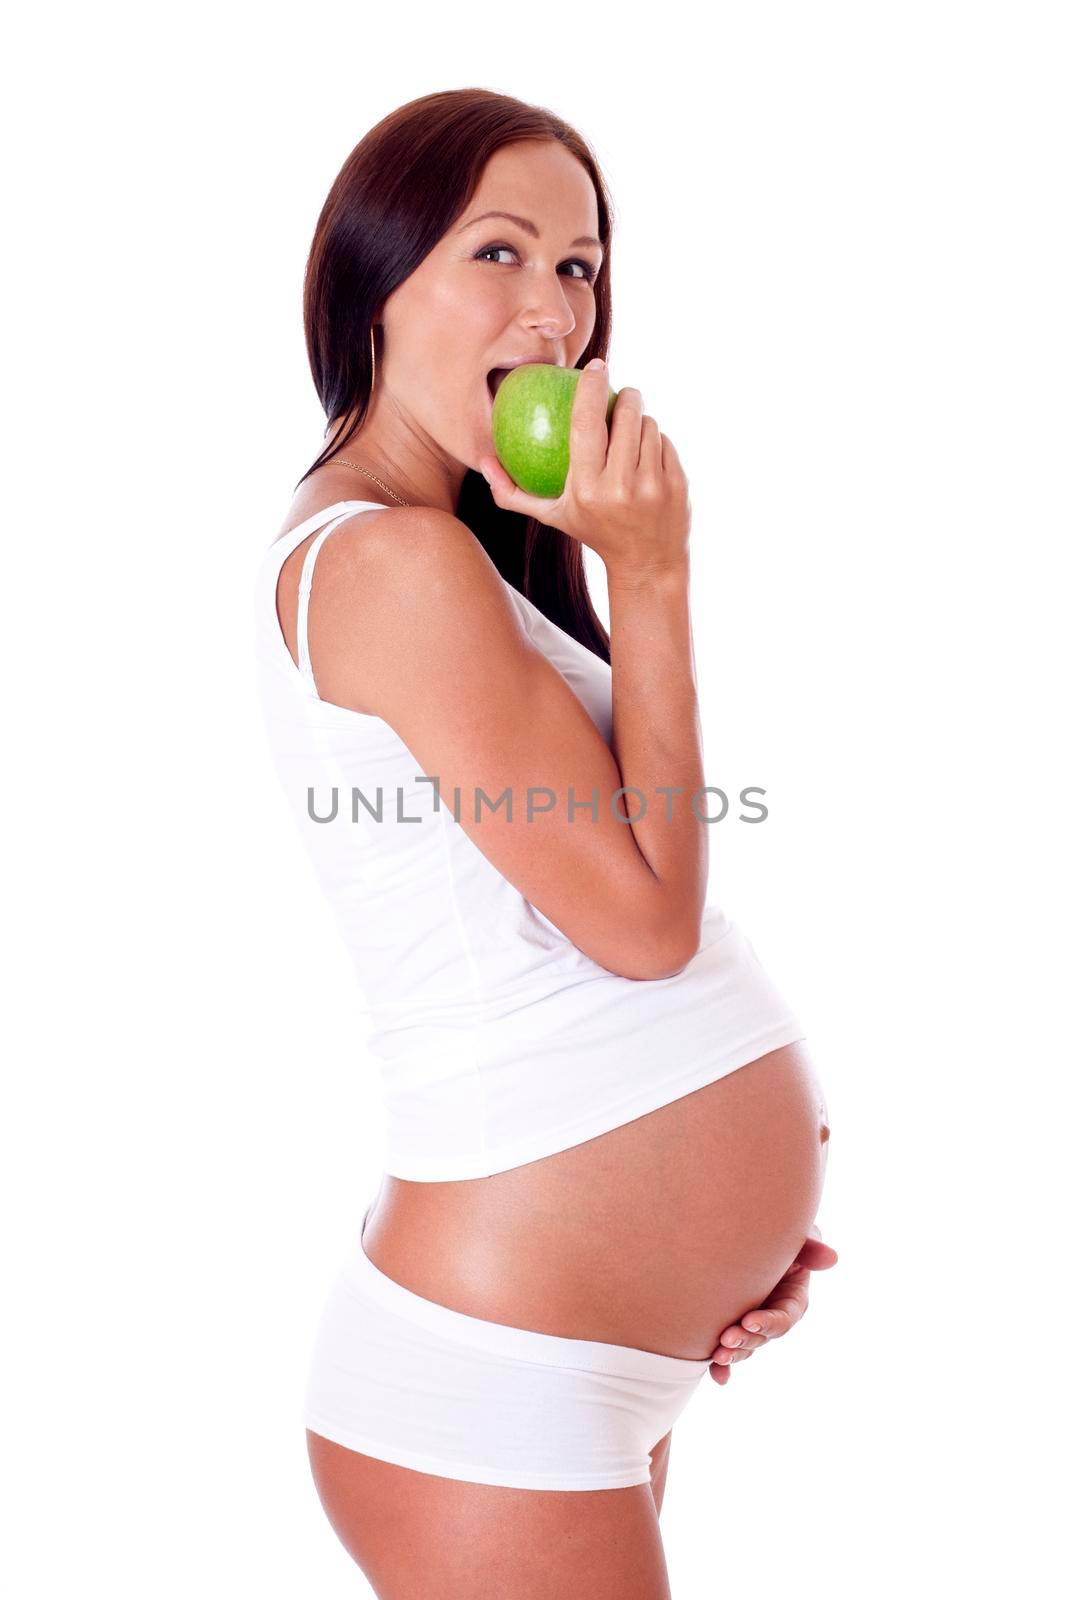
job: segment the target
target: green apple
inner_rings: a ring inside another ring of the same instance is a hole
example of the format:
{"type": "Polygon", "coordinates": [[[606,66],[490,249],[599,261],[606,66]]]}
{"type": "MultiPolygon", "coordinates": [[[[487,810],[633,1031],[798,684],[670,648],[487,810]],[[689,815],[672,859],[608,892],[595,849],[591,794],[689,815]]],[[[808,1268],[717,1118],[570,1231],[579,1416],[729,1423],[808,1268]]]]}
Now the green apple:
{"type": "MultiPolygon", "coordinates": [[[[501,382],[492,407],[492,438],[498,459],[516,485],[527,494],[556,500],[563,493],[569,467],[569,440],[574,395],[581,374],[579,370],[542,363],[525,363],[509,371],[501,382]]],[[[617,392],[609,388],[606,415],[609,430],[617,392]]]]}

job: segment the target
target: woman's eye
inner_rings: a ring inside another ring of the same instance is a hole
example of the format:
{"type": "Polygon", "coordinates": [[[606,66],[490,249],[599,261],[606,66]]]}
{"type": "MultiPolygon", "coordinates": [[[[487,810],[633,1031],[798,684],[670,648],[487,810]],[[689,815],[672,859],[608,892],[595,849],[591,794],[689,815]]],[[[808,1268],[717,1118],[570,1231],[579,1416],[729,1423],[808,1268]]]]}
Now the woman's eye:
{"type": "MultiPolygon", "coordinates": [[[[581,271],[577,274],[568,274],[569,276],[583,278],[591,283],[595,281],[596,275],[596,270],[590,262],[575,258],[563,265],[570,266],[577,266],[581,271]]],[[[514,255],[518,254],[512,247],[501,245],[485,247],[479,251],[476,260],[488,255],[504,252],[514,255]]]]}
{"type": "Polygon", "coordinates": [[[503,251],[514,255],[516,252],[509,247],[505,246],[490,246],[479,251],[477,259],[490,254],[498,254],[503,251]]]}

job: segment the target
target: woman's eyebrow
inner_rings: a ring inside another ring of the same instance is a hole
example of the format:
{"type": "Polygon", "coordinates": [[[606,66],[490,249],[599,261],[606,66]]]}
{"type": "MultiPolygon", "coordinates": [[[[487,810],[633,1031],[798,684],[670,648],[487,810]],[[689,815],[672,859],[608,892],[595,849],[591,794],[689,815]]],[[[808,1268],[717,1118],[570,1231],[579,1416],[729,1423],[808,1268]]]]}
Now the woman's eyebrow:
{"type": "MultiPolygon", "coordinates": [[[[482,214],[460,227],[457,231],[463,231],[476,223],[491,217],[500,217],[511,221],[521,227],[535,238],[540,239],[540,233],[534,224],[529,220],[505,211],[492,210],[482,214]]],[[[603,248],[599,240],[588,236],[581,236],[571,241],[571,247],[578,246],[590,246],[596,248],[603,248]]]]}

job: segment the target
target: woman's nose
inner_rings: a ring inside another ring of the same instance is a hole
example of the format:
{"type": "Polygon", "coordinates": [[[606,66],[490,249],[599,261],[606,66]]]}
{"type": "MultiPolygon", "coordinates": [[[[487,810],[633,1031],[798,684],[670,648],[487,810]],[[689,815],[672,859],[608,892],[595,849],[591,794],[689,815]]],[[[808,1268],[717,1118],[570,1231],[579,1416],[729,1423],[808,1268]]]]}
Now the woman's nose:
{"type": "Polygon", "coordinates": [[[526,322],[531,331],[538,332],[546,337],[560,339],[568,337],[576,328],[576,318],[557,276],[554,291],[546,291],[545,295],[528,308],[526,322]]]}

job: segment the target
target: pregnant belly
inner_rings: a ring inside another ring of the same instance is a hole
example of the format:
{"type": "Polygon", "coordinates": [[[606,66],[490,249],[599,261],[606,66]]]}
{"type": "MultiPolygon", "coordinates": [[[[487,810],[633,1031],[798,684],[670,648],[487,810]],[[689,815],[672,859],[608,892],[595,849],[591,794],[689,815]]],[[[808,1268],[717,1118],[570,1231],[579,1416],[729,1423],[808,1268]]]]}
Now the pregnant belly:
{"type": "Polygon", "coordinates": [[[815,1219],[823,1184],[829,1128],[821,1090],[805,1042],[785,1046],[670,1104],[570,1149],[487,1178],[441,1183],[414,1183],[387,1176],[367,1222],[363,1248],[376,1266],[414,1293],[470,1315],[556,1335],[624,1344],[687,1358],[710,1356],[724,1327],[761,1302],[791,1263],[815,1219]]]}

